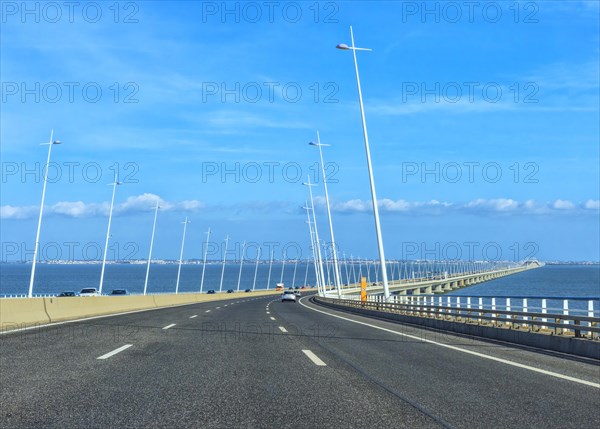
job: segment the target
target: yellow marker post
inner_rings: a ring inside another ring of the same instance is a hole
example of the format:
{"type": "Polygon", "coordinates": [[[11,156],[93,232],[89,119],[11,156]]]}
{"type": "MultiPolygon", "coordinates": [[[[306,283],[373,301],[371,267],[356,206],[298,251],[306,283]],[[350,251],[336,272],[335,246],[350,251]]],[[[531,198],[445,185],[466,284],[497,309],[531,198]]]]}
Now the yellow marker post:
{"type": "Polygon", "coordinates": [[[367,288],[366,277],[362,277],[361,280],[361,302],[363,302],[363,303],[367,301],[367,288]]]}

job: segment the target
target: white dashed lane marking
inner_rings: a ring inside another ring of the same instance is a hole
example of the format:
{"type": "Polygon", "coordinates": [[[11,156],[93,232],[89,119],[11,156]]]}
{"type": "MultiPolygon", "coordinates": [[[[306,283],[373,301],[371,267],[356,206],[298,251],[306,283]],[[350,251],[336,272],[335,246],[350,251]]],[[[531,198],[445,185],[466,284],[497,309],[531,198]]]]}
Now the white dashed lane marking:
{"type": "Polygon", "coordinates": [[[302,350],[302,351],[315,365],[320,366],[326,366],[326,364],[317,356],[310,350],[306,349],[302,350]]]}
{"type": "Polygon", "coordinates": [[[110,358],[112,356],[116,355],[116,354],[121,352],[132,346],[132,344],[127,344],[116,349],[97,358],[97,359],[102,360],[110,358]]]}

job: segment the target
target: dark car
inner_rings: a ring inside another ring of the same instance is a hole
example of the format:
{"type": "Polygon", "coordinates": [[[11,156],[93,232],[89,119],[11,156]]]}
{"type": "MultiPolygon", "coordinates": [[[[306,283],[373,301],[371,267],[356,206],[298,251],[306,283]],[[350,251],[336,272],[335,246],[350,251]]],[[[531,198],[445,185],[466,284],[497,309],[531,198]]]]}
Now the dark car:
{"type": "Polygon", "coordinates": [[[251,292],[251,289],[245,289],[245,291],[246,293],[251,292]]]}
{"type": "Polygon", "coordinates": [[[207,294],[215,294],[215,290],[211,290],[213,289],[209,290],[208,289],[207,294]]]}
{"type": "Polygon", "coordinates": [[[129,294],[128,290],[124,289],[113,289],[109,295],[129,295],[129,294]]]}
{"type": "Polygon", "coordinates": [[[234,293],[234,290],[233,289],[229,289],[228,288],[227,293],[234,293]]]}
{"type": "Polygon", "coordinates": [[[73,291],[64,291],[57,295],[57,297],[76,297],[77,295],[77,293],[73,291]]]}

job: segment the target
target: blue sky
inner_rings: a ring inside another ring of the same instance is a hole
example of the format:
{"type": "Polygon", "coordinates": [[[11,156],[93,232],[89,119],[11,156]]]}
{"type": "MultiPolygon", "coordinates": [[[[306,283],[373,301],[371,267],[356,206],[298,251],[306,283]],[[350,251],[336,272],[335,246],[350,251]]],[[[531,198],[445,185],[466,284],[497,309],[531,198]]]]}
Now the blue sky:
{"type": "MultiPolygon", "coordinates": [[[[358,56],[386,253],[389,258],[474,258],[599,260],[599,2],[488,2],[471,10],[462,2],[278,2],[271,11],[264,2],[134,2],[108,3],[80,3],[73,11],[60,3],[31,3],[27,11],[21,2],[2,2],[1,51],[2,260],[31,257],[42,187],[41,173],[51,128],[63,144],[53,148],[41,238],[45,257],[85,257],[81,251],[103,245],[113,175],[117,165],[124,184],[117,189],[112,234],[113,255],[146,258],[155,199],[161,199],[154,257],[177,259],[184,216],[190,217],[185,257],[201,257],[205,230],[210,227],[214,241],[275,243],[276,257],[299,246],[307,257],[310,238],[301,206],[309,195],[301,183],[309,175],[321,185],[316,148],[307,145],[320,132],[330,179],[329,189],[337,245],[348,256],[376,257],[376,247],[352,53],[335,49],[336,43],[350,43],[349,26],[354,28],[356,45],[374,49],[358,56]]],[[[314,188],[321,237],[329,241],[322,187],[314,188]]]]}

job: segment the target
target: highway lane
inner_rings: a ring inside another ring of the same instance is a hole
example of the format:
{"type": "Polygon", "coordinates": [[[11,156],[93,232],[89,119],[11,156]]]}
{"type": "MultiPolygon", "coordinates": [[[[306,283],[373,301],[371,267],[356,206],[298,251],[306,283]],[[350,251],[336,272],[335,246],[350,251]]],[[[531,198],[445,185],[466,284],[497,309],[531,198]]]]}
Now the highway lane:
{"type": "MultiPolygon", "coordinates": [[[[237,299],[227,302],[211,302],[84,321],[0,336],[0,428],[75,427],[96,428],[117,427],[192,427],[215,428],[250,427],[262,428],[281,427],[331,428],[336,427],[444,427],[443,423],[412,406],[376,384],[342,360],[324,356],[319,348],[325,326],[306,324],[301,329],[314,331],[304,336],[295,335],[295,327],[284,319],[267,297],[248,301],[237,299]]],[[[285,311],[301,310],[291,304],[285,311]]]]}
{"type": "Polygon", "coordinates": [[[600,419],[600,368],[597,362],[586,359],[571,359],[557,354],[465,337],[358,316],[313,305],[304,297],[301,305],[293,306],[275,303],[271,305],[272,311],[290,325],[300,327],[310,324],[328,327],[328,333],[314,349],[327,360],[338,359],[346,362],[369,379],[435,416],[439,417],[455,427],[476,427],[529,428],[540,427],[580,428],[595,427],[600,419]],[[595,383],[596,387],[564,379],[559,376],[572,377],[585,383],[595,383]],[[557,376],[535,372],[533,368],[557,374],[557,376]],[[378,327],[405,334],[400,335],[374,328],[378,327]],[[356,320],[373,326],[354,323],[346,319],[356,320]],[[517,367],[498,360],[523,366],[517,367]],[[483,355],[473,355],[460,350],[483,355]],[[333,317],[325,312],[342,317],[333,317]],[[306,309],[302,304],[315,310],[306,309]]]}

